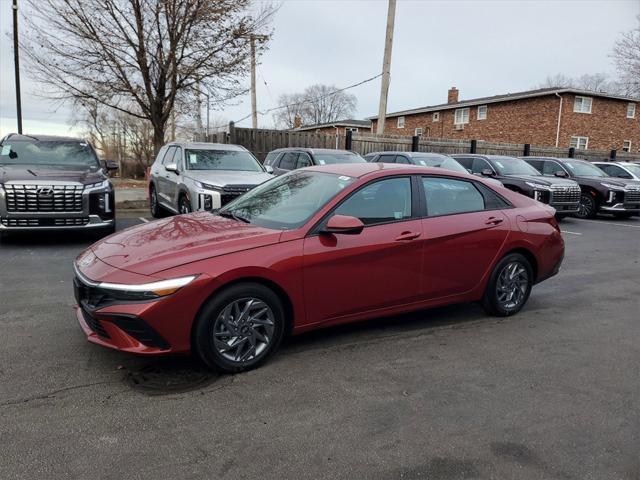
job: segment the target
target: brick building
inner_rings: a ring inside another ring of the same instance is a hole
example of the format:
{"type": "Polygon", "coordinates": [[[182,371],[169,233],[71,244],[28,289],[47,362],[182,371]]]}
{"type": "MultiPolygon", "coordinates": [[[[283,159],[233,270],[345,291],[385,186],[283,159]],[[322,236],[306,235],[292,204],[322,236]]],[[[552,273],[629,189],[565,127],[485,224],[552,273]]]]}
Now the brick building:
{"type": "Polygon", "coordinates": [[[354,132],[371,132],[371,122],[368,120],[345,119],[329,123],[312,125],[297,126],[292,130],[299,131],[306,131],[320,133],[330,135],[345,135],[347,130],[350,130],[354,132]]]}
{"type": "MultiPolygon", "coordinates": [[[[540,146],[575,147],[581,149],[630,151],[640,152],[640,112],[636,112],[640,99],[631,98],[569,88],[548,88],[461,101],[458,98],[459,91],[454,87],[448,91],[448,102],[444,104],[396,112],[387,115],[384,133],[402,135],[421,135],[429,137],[456,139],[473,139],[497,142],[516,143],[527,143],[540,146]]],[[[377,117],[370,117],[372,131],[376,131],[377,117]]]]}

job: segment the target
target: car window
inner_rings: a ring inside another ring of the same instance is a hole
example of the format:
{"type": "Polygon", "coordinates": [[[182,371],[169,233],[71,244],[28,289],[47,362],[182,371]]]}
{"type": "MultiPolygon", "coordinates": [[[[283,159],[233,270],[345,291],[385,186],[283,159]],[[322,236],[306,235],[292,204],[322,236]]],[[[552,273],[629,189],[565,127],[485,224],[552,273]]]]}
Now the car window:
{"type": "Polygon", "coordinates": [[[410,218],[412,210],[411,197],[411,180],[407,177],[401,177],[382,180],[366,185],[354,193],[336,209],[335,214],[345,215],[357,217],[366,225],[371,225],[399,221],[410,218]]]}
{"type": "Polygon", "coordinates": [[[383,154],[378,157],[377,162],[388,163],[395,163],[396,159],[396,155],[394,154],[383,154]]]}
{"type": "Polygon", "coordinates": [[[422,177],[426,199],[428,216],[437,216],[482,211],[486,208],[485,199],[473,182],[446,178],[432,177],[422,177]]]}
{"type": "Polygon", "coordinates": [[[489,163],[485,160],[481,158],[476,158],[473,159],[471,170],[471,173],[476,174],[481,174],[483,170],[488,170],[486,169],[493,171],[493,169],[489,163]]]}
{"type": "Polygon", "coordinates": [[[455,157],[455,160],[464,167],[467,171],[467,172],[471,172],[473,162],[473,158],[465,157],[455,157]]]}
{"type": "Polygon", "coordinates": [[[168,163],[173,163],[177,165],[178,169],[178,170],[182,170],[182,148],[178,147],[173,147],[175,148],[173,157],[171,162],[168,163]]]}
{"type": "Polygon", "coordinates": [[[307,153],[302,152],[301,154],[300,152],[297,162],[297,168],[301,168],[308,167],[312,165],[312,161],[310,157],[307,153]]]}
{"type": "Polygon", "coordinates": [[[560,164],[554,161],[545,161],[542,170],[543,175],[552,176],[554,176],[557,171],[564,171],[564,170],[560,164]]]}
{"type": "Polygon", "coordinates": [[[266,166],[273,166],[273,163],[275,163],[275,159],[277,158],[278,154],[278,152],[272,152],[268,153],[265,159],[264,164],[266,166]]]}
{"type": "Polygon", "coordinates": [[[172,146],[166,150],[166,151],[164,156],[162,160],[162,165],[167,165],[173,162],[173,157],[177,148],[178,147],[172,146]]]}
{"type": "Polygon", "coordinates": [[[631,179],[633,177],[623,169],[616,165],[610,165],[598,164],[597,166],[603,170],[609,175],[614,177],[631,179]]]}
{"type": "Polygon", "coordinates": [[[482,184],[477,183],[473,185],[475,185],[481,193],[484,198],[485,204],[485,210],[493,210],[497,209],[510,208],[512,205],[509,203],[490,188],[482,184]]]}
{"type": "Polygon", "coordinates": [[[409,164],[411,163],[405,156],[401,155],[397,155],[396,158],[396,163],[401,164],[409,164]]]}
{"type": "Polygon", "coordinates": [[[279,168],[286,170],[295,170],[298,156],[298,152],[286,152],[280,160],[279,168]]]}
{"type": "Polygon", "coordinates": [[[542,160],[538,160],[526,159],[524,160],[539,171],[542,172],[544,162],[542,160]]]}

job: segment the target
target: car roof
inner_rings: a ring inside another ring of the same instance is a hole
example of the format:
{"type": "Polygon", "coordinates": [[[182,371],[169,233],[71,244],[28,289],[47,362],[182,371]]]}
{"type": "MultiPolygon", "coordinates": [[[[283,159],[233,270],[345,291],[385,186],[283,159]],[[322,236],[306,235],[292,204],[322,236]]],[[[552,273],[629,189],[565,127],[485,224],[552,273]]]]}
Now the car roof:
{"type": "Polygon", "coordinates": [[[591,163],[604,164],[609,164],[621,166],[636,166],[639,164],[632,162],[612,161],[600,160],[602,161],[595,161],[591,163]]]}
{"type": "Polygon", "coordinates": [[[337,149],[318,148],[298,147],[284,147],[277,149],[273,150],[268,153],[276,153],[288,151],[304,151],[312,154],[317,153],[347,153],[358,154],[349,150],[337,149]]]}
{"type": "Polygon", "coordinates": [[[410,157],[440,157],[442,156],[449,157],[449,155],[443,153],[433,152],[422,152],[400,151],[380,151],[378,152],[372,152],[365,155],[368,156],[387,154],[392,154],[400,155],[398,154],[406,155],[410,157]]]}
{"type": "Polygon", "coordinates": [[[215,149],[231,151],[248,151],[245,147],[239,145],[208,142],[195,142],[173,141],[174,142],[169,142],[164,146],[172,146],[172,145],[184,147],[184,148],[197,150],[198,149],[215,149]]]}
{"type": "Polygon", "coordinates": [[[451,171],[440,168],[435,168],[409,164],[381,163],[357,163],[335,164],[307,167],[303,170],[322,172],[359,178],[372,174],[383,172],[418,175],[421,174],[436,174],[441,176],[445,174],[448,176],[453,175],[455,176],[467,177],[471,176],[460,172],[451,171]]]}

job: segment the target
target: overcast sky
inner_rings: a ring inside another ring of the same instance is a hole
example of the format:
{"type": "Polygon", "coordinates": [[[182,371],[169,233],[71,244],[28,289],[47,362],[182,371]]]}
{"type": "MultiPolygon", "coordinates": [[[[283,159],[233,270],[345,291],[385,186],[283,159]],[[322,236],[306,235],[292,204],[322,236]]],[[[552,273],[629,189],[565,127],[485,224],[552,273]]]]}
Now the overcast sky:
{"type": "MultiPolygon", "coordinates": [[[[619,33],[635,27],[640,9],[640,0],[456,1],[399,0],[397,8],[388,109],[393,111],[446,102],[447,88],[457,86],[462,99],[526,90],[539,84],[549,75],[560,73],[570,76],[601,72],[615,75],[609,53],[619,33]]],[[[381,69],[387,6],[386,0],[285,0],[273,21],[274,37],[269,49],[260,60],[258,75],[258,110],[274,107],[280,94],[299,91],[316,82],[343,87],[376,75],[381,69]]],[[[1,45],[0,54],[0,136],[16,130],[11,29],[11,0],[0,0],[1,45]]],[[[23,119],[25,133],[72,133],[73,112],[67,107],[49,104],[34,96],[35,86],[23,75],[23,119]]],[[[358,118],[376,115],[380,85],[378,79],[349,91],[358,97],[358,118]]],[[[250,102],[248,95],[235,104],[212,113],[212,117],[236,120],[250,113],[250,102]]],[[[259,117],[259,125],[267,127],[273,124],[269,115],[259,117]]],[[[241,124],[249,125],[250,119],[241,124]]]]}

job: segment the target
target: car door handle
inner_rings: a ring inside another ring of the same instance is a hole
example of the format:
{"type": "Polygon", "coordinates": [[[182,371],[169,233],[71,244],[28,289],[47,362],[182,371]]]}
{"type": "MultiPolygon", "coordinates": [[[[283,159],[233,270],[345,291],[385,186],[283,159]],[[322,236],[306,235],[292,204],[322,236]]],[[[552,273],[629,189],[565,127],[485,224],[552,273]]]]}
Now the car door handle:
{"type": "Polygon", "coordinates": [[[404,231],[406,232],[402,232],[399,236],[395,238],[395,241],[403,241],[412,240],[417,238],[420,237],[421,233],[420,232],[416,232],[404,231]]]}
{"type": "Polygon", "coordinates": [[[501,218],[493,217],[489,217],[489,219],[484,223],[487,225],[497,225],[503,222],[503,219],[501,218]]]}

